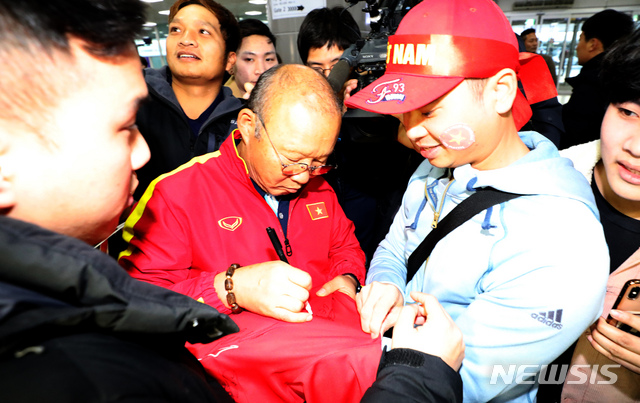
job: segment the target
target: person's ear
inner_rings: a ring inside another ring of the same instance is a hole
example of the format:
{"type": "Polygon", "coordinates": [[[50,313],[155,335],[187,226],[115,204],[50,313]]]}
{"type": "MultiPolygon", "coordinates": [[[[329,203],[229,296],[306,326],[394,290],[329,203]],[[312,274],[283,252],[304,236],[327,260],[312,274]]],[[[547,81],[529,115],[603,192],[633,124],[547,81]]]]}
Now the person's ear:
{"type": "Polygon", "coordinates": [[[225,69],[228,73],[232,75],[234,74],[232,71],[234,68],[236,61],[237,56],[235,52],[229,52],[225,69]]]}
{"type": "Polygon", "coordinates": [[[239,112],[237,120],[237,125],[241,135],[242,142],[247,144],[251,137],[255,137],[255,129],[257,124],[257,116],[251,109],[245,108],[239,112]]]}
{"type": "Polygon", "coordinates": [[[506,114],[511,110],[518,90],[518,82],[516,73],[511,68],[506,68],[501,70],[489,79],[485,93],[490,94],[493,98],[493,102],[495,106],[495,111],[499,114],[506,114]]]}
{"type": "Polygon", "coordinates": [[[587,41],[587,50],[591,53],[601,53],[604,51],[604,47],[602,43],[599,39],[594,37],[587,41]]]}

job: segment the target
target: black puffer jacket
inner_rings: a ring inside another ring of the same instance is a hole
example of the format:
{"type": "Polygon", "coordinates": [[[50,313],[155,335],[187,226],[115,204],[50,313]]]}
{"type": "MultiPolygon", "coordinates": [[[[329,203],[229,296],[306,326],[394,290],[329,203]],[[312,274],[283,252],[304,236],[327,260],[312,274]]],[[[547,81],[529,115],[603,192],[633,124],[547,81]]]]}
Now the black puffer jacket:
{"type": "Polygon", "coordinates": [[[158,176],[168,172],[189,161],[195,156],[218,150],[223,141],[236,127],[237,115],[243,104],[240,100],[234,97],[230,89],[226,87],[221,87],[221,100],[209,117],[202,126],[197,137],[193,135],[187,119],[171,87],[171,74],[167,66],[157,69],[148,68],[143,71],[149,92],[149,100],[141,105],[136,118],[136,123],[141,133],[147,142],[151,152],[151,160],[137,172],[140,183],[135,194],[136,201],[143,194],[150,182],[158,176]]]}
{"type": "Polygon", "coordinates": [[[80,241],[48,231],[30,224],[0,216],[0,398],[1,402],[211,402],[225,398],[219,387],[207,377],[199,364],[184,347],[184,342],[208,342],[238,330],[237,326],[225,315],[206,305],[171,291],[132,279],[113,259],[80,241]]]}

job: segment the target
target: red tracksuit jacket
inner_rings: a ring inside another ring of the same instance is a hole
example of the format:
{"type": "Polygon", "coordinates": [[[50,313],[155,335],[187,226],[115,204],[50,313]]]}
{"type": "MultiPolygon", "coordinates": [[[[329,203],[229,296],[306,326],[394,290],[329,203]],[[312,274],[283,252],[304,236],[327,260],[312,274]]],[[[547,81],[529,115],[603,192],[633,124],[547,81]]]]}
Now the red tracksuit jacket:
{"type": "MultiPolygon", "coordinates": [[[[341,274],[352,273],[364,280],[364,255],[353,232],[353,225],[345,216],[331,187],[320,176],[311,179],[296,198],[290,201],[287,237],[291,246],[290,264],[309,273],[313,279],[310,302],[315,318],[309,322],[295,325],[245,311],[232,317],[241,331],[206,345],[189,346],[191,350],[236,400],[253,403],[274,401],[341,402],[358,401],[374,380],[380,353],[380,343],[361,331],[354,300],[340,293],[321,298],[314,293],[326,282],[341,274]]],[[[212,285],[216,274],[225,271],[232,262],[243,266],[278,259],[265,229],[273,226],[284,246],[284,236],[278,219],[271,208],[253,186],[243,160],[238,156],[233,135],[228,137],[218,152],[201,156],[152,182],[126,223],[124,236],[130,247],[120,255],[119,263],[134,277],[188,295],[227,313],[231,313],[219,299],[212,285]]]]}

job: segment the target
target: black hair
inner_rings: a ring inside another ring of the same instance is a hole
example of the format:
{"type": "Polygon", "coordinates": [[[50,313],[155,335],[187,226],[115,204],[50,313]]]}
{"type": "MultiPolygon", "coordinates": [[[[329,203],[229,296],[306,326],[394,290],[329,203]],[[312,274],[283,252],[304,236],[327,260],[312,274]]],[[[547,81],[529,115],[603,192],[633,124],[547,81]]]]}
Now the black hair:
{"type": "Polygon", "coordinates": [[[276,39],[275,37],[266,24],[259,20],[255,19],[244,19],[238,23],[239,27],[240,34],[240,38],[238,48],[241,46],[241,43],[244,38],[254,35],[265,36],[273,43],[274,47],[276,46],[276,39]]]}
{"type": "Polygon", "coordinates": [[[618,104],[626,102],[633,102],[640,103],[640,30],[636,30],[628,36],[615,43],[606,53],[601,66],[600,77],[611,103],[618,104]]]}
{"type": "Polygon", "coordinates": [[[523,38],[532,33],[534,33],[536,32],[535,29],[531,28],[527,29],[525,29],[525,30],[521,32],[520,36],[523,38]]]}
{"type": "Polygon", "coordinates": [[[514,33],[518,43],[518,48],[519,52],[525,52],[526,50],[524,42],[524,40],[521,35],[519,35],[516,33],[514,33]]]}
{"type": "Polygon", "coordinates": [[[89,79],[91,72],[81,71],[72,68],[73,55],[69,37],[77,38],[84,42],[83,49],[97,58],[117,60],[122,55],[129,55],[135,49],[134,40],[141,32],[145,19],[145,5],[138,0],[0,0],[0,58],[3,64],[0,80],[0,120],[8,121],[15,127],[21,126],[20,132],[30,131],[44,140],[47,125],[52,123],[52,110],[62,96],[74,90],[74,84],[89,79]]]}
{"type": "Polygon", "coordinates": [[[607,9],[592,16],[586,20],[582,26],[582,30],[586,41],[596,38],[602,42],[605,51],[618,39],[630,34],[634,28],[634,24],[630,15],[611,9],[607,9]]]}
{"type": "Polygon", "coordinates": [[[138,0],[46,0],[0,0],[0,47],[11,46],[11,43],[19,42],[25,46],[34,46],[48,53],[55,49],[65,52],[69,51],[68,34],[83,39],[91,45],[86,50],[94,54],[108,56],[117,54],[132,43],[135,37],[141,32],[145,19],[145,5],[138,0]]]}
{"type": "Polygon", "coordinates": [[[202,6],[212,13],[218,19],[225,42],[225,54],[234,51],[239,47],[240,35],[237,21],[234,15],[226,8],[220,4],[212,0],[178,0],[171,6],[168,20],[170,24],[177,12],[181,9],[189,5],[198,5],[202,6]]]}
{"type": "Polygon", "coordinates": [[[345,49],[361,38],[360,30],[356,22],[348,11],[343,7],[335,7],[331,8],[321,8],[313,10],[306,16],[301,25],[297,40],[298,51],[303,63],[307,62],[309,50],[313,48],[321,48],[328,44],[328,47],[336,46],[341,49],[345,49]]]}

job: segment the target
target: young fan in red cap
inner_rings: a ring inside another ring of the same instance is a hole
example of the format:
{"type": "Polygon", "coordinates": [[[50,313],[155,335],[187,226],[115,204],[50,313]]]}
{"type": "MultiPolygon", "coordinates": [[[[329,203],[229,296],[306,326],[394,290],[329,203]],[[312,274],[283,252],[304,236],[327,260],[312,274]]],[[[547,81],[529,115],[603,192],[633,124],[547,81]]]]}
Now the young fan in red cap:
{"type": "Polygon", "coordinates": [[[413,147],[427,159],[412,176],[400,209],[389,232],[376,251],[364,287],[357,298],[363,330],[376,337],[396,323],[400,306],[411,301],[410,292],[417,290],[435,295],[462,331],[466,347],[461,373],[464,401],[534,401],[540,376],[545,376],[543,368],[575,341],[581,332],[598,317],[603,301],[609,259],[593,196],[586,181],[545,137],[535,132],[517,132],[531,117],[530,104],[556,96],[544,59],[534,54],[519,55],[517,41],[506,17],[492,0],[425,0],[410,10],[394,35],[389,38],[386,74],[347,100],[347,105],[379,113],[400,115],[413,147]],[[466,221],[441,240],[413,277],[407,276],[408,259],[421,242],[461,202],[485,187],[520,196],[490,207],[466,221]],[[576,294],[589,295],[589,299],[577,298],[576,294]],[[528,98],[518,89],[520,83],[528,98]]]}

